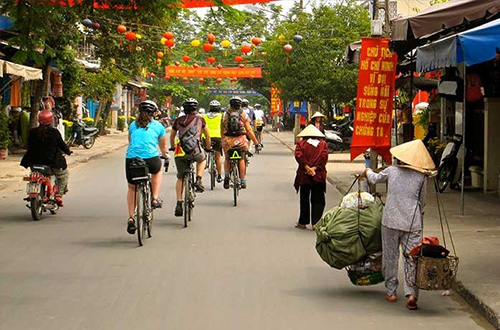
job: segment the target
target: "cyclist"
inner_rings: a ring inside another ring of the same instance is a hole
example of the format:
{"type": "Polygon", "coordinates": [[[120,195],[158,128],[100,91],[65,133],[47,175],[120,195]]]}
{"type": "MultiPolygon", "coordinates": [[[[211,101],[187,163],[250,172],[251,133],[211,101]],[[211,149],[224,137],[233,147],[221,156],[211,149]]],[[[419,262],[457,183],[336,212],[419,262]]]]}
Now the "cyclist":
{"type": "Polygon", "coordinates": [[[208,127],[213,148],[215,150],[215,154],[217,173],[217,181],[218,183],[222,182],[222,176],[221,178],[222,168],[222,159],[221,154],[222,150],[221,139],[221,125],[222,119],[221,106],[220,102],[216,100],[212,100],[209,104],[209,112],[203,116],[204,119],[208,127]]]}
{"type": "Polygon", "coordinates": [[[255,104],[254,107],[255,122],[257,139],[259,140],[260,144],[262,144],[263,138],[263,133],[262,135],[263,128],[265,125],[265,114],[260,104],[255,104]]]}
{"type": "MultiPolygon", "coordinates": [[[[250,125],[253,131],[255,131],[255,114],[253,108],[249,106],[249,101],[246,99],[242,99],[242,104],[241,106],[242,110],[246,113],[250,120],[250,125]]],[[[247,136],[248,146],[249,150],[251,146],[251,141],[249,137],[247,136]]]]}
{"type": "MultiPolygon", "coordinates": [[[[230,155],[228,154],[228,150],[233,147],[240,147],[243,153],[248,151],[247,136],[260,148],[259,142],[257,140],[250,125],[250,119],[246,113],[241,109],[242,101],[240,97],[236,96],[231,98],[229,107],[225,111],[223,118],[221,130],[222,136],[222,145],[225,154],[224,169],[225,173],[224,182],[224,188],[229,190],[230,170],[230,155]]],[[[241,182],[241,188],[246,189],[246,166],[243,154],[239,162],[239,166],[241,182]]]]}
{"type": "Polygon", "coordinates": [[[134,183],[131,179],[131,174],[129,170],[129,165],[133,158],[140,158],[144,159],[148,166],[149,171],[152,175],[152,206],[159,209],[162,205],[162,201],[159,199],[159,195],[162,179],[162,172],[160,171],[162,164],[158,147],[159,147],[162,156],[168,158],[167,147],[167,139],[164,127],[157,121],[153,119],[153,114],[159,110],[155,102],[147,100],[140,103],[138,108],[139,114],[136,120],[130,124],[129,131],[129,143],[126,155],[126,173],[128,184],[127,200],[129,216],[127,224],[127,232],[131,234],[135,234],[136,228],[134,219],[135,199],[135,187],[134,183]]]}
{"type": "Polygon", "coordinates": [[[209,130],[203,118],[197,114],[198,102],[195,98],[187,98],[183,104],[183,111],[185,115],[176,119],[172,127],[170,138],[170,150],[174,151],[175,160],[177,171],[176,194],[176,205],[174,215],[179,217],[183,216],[182,194],[183,190],[183,180],[184,174],[188,169],[188,160],[193,160],[197,162],[196,171],[196,176],[195,189],[199,192],[204,192],[205,189],[202,183],[202,177],[205,166],[206,155],[201,145],[201,134],[205,134],[205,146],[206,150],[210,150],[211,146],[211,142],[209,130]],[[197,145],[191,153],[185,153],[180,144],[185,142],[187,143],[192,142],[197,145]],[[176,137],[179,132],[179,140],[176,146],[176,137]],[[195,128],[195,133],[192,135],[192,128],[195,128]]]}
{"type": "Polygon", "coordinates": [[[27,151],[21,161],[20,165],[26,168],[30,167],[36,164],[50,166],[57,180],[59,192],[54,196],[57,203],[61,207],[63,206],[62,195],[66,194],[69,176],[66,160],[62,153],[69,155],[72,153],[63,140],[59,131],[51,126],[53,119],[53,113],[49,110],[42,110],[38,116],[38,122],[40,126],[29,131],[27,146],[27,151]]]}

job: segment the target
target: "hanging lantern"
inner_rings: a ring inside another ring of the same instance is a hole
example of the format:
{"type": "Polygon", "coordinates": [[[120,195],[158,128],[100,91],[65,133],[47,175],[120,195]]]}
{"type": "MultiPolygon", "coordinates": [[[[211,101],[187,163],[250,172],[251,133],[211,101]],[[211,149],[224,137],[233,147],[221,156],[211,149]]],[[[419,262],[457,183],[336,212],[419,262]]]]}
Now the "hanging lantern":
{"type": "Polygon", "coordinates": [[[189,78],[189,80],[192,84],[194,82],[193,78],[189,78]]]}
{"type": "Polygon", "coordinates": [[[232,43],[228,40],[226,39],[221,42],[221,45],[224,49],[224,56],[227,56],[227,48],[229,48],[231,44],[232,43]]]}
{"type": "Polygon", "coordinates": [[[268,52],[261,52],[261,56],[264,57],[266,57],[267,53],[268,52]]]}
{"type": "Polygon", "coordinates": [[[99,23],[95,22],[93,23],[92,23],[91,27],[94,29],[98,30],[102,27],[101,26],[99,23]]]}
{"type": "Polygon", "coordinates": [[[246,44],[241,47],[241,52],[245,54],[247,54],[251,52],[251,50],[252,50],[250,45],[246,44]]]}
{"type": "Polygon", "coordinates": [[[122,34],[124,34],[127,30],[127,28],[123,25],[118,25],[117,27],[117,31],[122,34]]]}
{"type": "Polygon", "coordinates": [[[160,51],[158,52],[157,53],[157,57],[159,58],[163,58],[164,57],[164,53],[160,51]]]}
{"type": "Polygon", "coordinates": [[[171,80],[171,76],[165,76],[165,79],[169,81],[171,80]]]}
{"type": "Polygon", "coordinates": [[[136,34],[136,39],[138,40],[142,39],[142,35],[138,34],[136,34]]]}
{"type": "Polygon", "coordinates": [[[177,76],[177,77],[174,78],[177,80],[179,80],[181,78],[177,76]]]}
{"type": "Polygon", "coordinates": [[[163,45],[165,45],[167,40],[169,40],[165,38],[161,38],[160,43],[163,45]]]}
{"type": "Polygon", "coordinates": [[[213,64],[216,60],[216,58],[214,57],[208,57],[207,60],[208,63],[213,64]]]}
{"type": "Polygon", "coordinates": [[[200,78],[197,80],[201,83],[203,83],[204,82],[204,78],[200,78]]]}
{"type": "Polygon", "coordinates": [[[163,35],[164,38],[168,39],[172,39],[174,38],[174,34],[171,32],[165,32],[163,35]]]}
{"type": "Polygon", "coordinates": [[[187,82],[188,80],[188,78],[186,77],[184,77],[182,78],[183,82],[187,82]]]}
{"type": "Polygon", "coordinates": [[[188,62],[190,61],[190,57],[188,55],[184,55],[182,58],[183,61],[187,63],[188,62]]]}
{"type": "Polygon", "coordinates": [[[237,66],[241,69],[245,67],[245,65],[244,64],[240,64],[237,66]]]}
{"type": "Polygon", "coordinates": [[[297,34],[293,37],[294,42],[299,43],[303,40],[303,37],[301,35],[297,34]]]}
{"type": "Polygon", "coordinates": [[[223,68],[222,64],[218,64],[217,67],[218,69],[222,69],[223,68]]]}
{"type": "Polygon", "coordinates": [[[215,36],[211,33],[210,32],[207,36],[207,41],[211,44],[213,44],[215,41],[215,36]]]}
{"type": "Polygon", "coordinates": [[[207,43],[202,46],[202,47],[205,52],[208,52],[212,50],[213,49],[213,45],[209,43],[207,43]]]}
{"type": "Polygon", "coordinates": [[[91,27],[93,23],[92,22],[90,19],[87,18],[82,20],[82,24],[86,27],[91,27]]]}
{"type": "Polygon", "coordinates": [[[256,37],[255,37],[251,39],[252,44],[256,46],[257,46],[262,42],[260,38],[256,37]]]}
{"type": "Polygon", "coordinates": [[[287,64],[289,64],[289,55],[290,51],[294,48],[289,44],[287,44],[283,46],[283,50],[287,53],[287,64]]]}
{"type": "Polygon", "coordinates": [[[165,43],[166,46],[170,48],[171,48],[175,45],[175,41],[172,39],[167,39],[165,43]]]}
{"type": "Polygon", "coordinates": [[[197,69],[198,67],[199,69],[199,65],[195,63],[193,64],[193,68],[197,69]]]}
{"type": "Polygon", "coordinates": [[[154,77],[155,79],[156,75],[155,73],[151,73],[150,75],[153,79],[154,77]]]}
{"type": "Polygon", "coordinates": [[[191,42],[191,46],[194,47],[199,47],[201,42],[199,42],[201,41],[197,39],[193,39],[191,42]]]}
{"type": "Polygon", "coordinates": [[[134,32],[129,31],[129,33],[128,31],[125,35],[125,38],[130,41],[136,40],[136,36],[134,32]]]}
{"type": "Polygon", "coordinates": [[[176,61],[174,62],[175,66],[179,66],[180,64],[180,62],[178,61],[176,61]]]}
{"type": "Polygon", "coordinates": [[[156,64],[159,65],[161,65],[162,61],[160,58],[157,58],[156,60],[156,64]]]}
{"type": "Polygon", "coordinates": [[[278,36],[278,40],[281,42],[284,42],[286,38],[285,36],[281,34],[281,35],[278,36]]]}
{"type": "Polygon", "coordinates": [[[234,57],[235,62],[239,63],[243,61],[243,57],[239,56],[235,56],[235,59],[234,57]]]}
{"type": "Polygon", "coordinates": [[[218,84],[222,82],[222,78],[217,78],[216,80],[216,84],[217,82],[218,84]]]}

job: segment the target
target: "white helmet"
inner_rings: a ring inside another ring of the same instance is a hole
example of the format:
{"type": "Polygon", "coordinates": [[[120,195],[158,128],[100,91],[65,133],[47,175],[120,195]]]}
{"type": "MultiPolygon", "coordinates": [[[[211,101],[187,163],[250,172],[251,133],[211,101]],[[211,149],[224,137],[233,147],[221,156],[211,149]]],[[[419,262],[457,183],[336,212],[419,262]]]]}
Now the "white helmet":
{"type": "Polygon", "coordinates": [[[198,112],[200,113],[198,114],[205,114],[205,108],[199,108],[198,112]]]}

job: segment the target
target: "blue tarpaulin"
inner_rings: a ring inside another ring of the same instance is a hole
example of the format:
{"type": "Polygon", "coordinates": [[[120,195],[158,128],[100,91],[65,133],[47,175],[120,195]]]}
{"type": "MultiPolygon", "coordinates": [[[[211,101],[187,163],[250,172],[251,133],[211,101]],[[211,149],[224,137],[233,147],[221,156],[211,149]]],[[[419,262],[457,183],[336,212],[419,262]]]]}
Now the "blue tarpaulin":
{"type": "Polygon", "coordinates": [[[6,30],[10,29],[13,25],[14,24],[12,20],[11,20],[6,16],[0,16],[0,30],[6,30]]]}
{"type": "Polygon", "coordinates": [[[299,113],[302,115],[307,116],[307,102],[305,101],[299,102],[301,101],[294,101],[289,104],[289,111],[290,115],[296,115],[294,114],[299,113]]]}

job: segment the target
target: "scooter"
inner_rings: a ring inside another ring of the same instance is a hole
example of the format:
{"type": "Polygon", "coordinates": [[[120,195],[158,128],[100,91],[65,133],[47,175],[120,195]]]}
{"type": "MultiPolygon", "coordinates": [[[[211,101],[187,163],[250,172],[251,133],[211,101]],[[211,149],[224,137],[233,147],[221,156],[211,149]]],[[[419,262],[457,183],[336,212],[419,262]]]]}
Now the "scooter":
{"type": "Polygon", "coordinates": [[[332,153],[336,151],[341,151],[348,150],[350,147],[350,143],[346,144],[340,135],[336,132],[332,130],[325,130],[326,141],[328,145],[329,154],[330,153],[332,153]]]}
{"type": "Polygon", "coordinates": [[[462,184],[460,181],[461,169],[457,170],[462,162],[464,156],[463,153],[463,149],[461,148],[463,137],[462,139],[462,135],[455,135],[452,141],[448,143],[444,150],[441,158],[437,176],[438,188],[439,192],[443,193],[450,184],[451,189],[456,189],[462,184]]]}
{"type": "Polygon", "coordinates": [[[32,170],[29,176],[23,178],[24,181],[28,181],[26,189],[27,197],[23,199],[29,203],[26,206],[30,209],[33,220],[40,220],[44,212],[49,211],[54,215],[60,206],[54,198],[58,191],[58,187],[55,176],[49,166],[43,165],[33,165],[32,170]]]}
{"type": "Polygon", "coordinates": [[[84,148],[89,149],[94,145],[96,137],[98,132],[98,128],[94,127],[88,127],[83,121],[79,120],[73,120],[72,133],[67,142],[68,146],[70,147],[74,145],[83,145],[84,148]]]}

